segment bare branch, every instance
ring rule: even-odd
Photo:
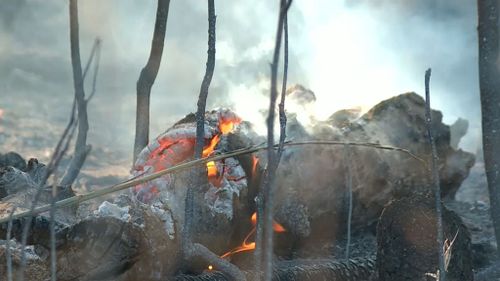
[[[432,130],[432,125],[430,101],[430,91],[429,86],[431,73],[431,69],[428,69],[425,73],[425,95],[426,99],[425,110],[426,123],[427,127],[428,138],[431,148],[432,157],[431,162],[431,180],[434,188],[435,194],[435,201],[437,221],[437,238],[439,266],[439,281],[444,281],[446,273],[445,266],[443,248],[443,230],[442,219],[441,198],[441,194],[438,163],[439,159],[438,157]]]
[[[55,213],[56,209],[55,206],[57,191],[57,187],[55,183],[56,182],[55,180],[52,186],[51,208],[50,211],[50,263],[51,281],[56,281],[57,277],[57,264],[56,247],[56,243],[55,220]]]
[[[7,279],[8,281],[12,281],[13,276],[12,273],[12,258],[10,250],[10,244],[11,236],[13,221],[13,215],[15,212],[16,208],[15,205],[9,215],[9,219],[8,223],[6,239],[7,244],[6,245],[6,253],[7,273]]]
[[[285,141],[286,137],[286,129],[287,119],[285,109],[285,102],[287,86],[288,64],[288,17],[285,13],[284,22],[284,65],[282,86],[281,95],[281,100],[279,106],[278,104],[279,110],[280,130],[280,134],[277,161],[280,162],[283,151]],[[291,1],[288,3],[291,4]]]
[[[201,159],[204,145],[204,133],[206,102],[210,85],[213,75],[215,67],[215,55],[216,51],[215,47],[216,37],[216,20],[214,0],[208,0],[208,46],[206,68],[205,74],[201,85],[200,92],[197,104],[196,121],[196,139],[194,151],[194,159]],[[185,253],[189,259],[192,240],[191,242],[192,221],[194,214],[194,196],[195,186],[200,184],[198,177],[194,176],[188,188],[185,201],[185,215],[183,233],[183,245],[185,248]]]
[[[135,162],[137,156],[143,148],[147,146],[149,140],[150,100],[151,89],[154,83],[160,66],[164,45],[169,8],[170,0],[158,0],[157,12],[151,48],[149,58],[146,66],[142,69],[136,86],[137,96],[136,121],[136,131],[133,156]]]
[[[74,181],[76,179],[90,149],[90,147],[86,144],[88,128],[87,103],[85,99],[84,86],[80,56],[78,17],[78,4],[77,0],[70,0],[69,10],[70,14],[70,35],[71,57],[73,73],[73,77],[75,96],[78,112],[78,132],[76,141],[74,154],[72,159],[61,182],[61,185],[70,186]]]
[[[87,99],[87,103],[92,99],[96,92],[96,86],[98,73],[100,60],[101,41],[100,39],[96,39],[95,43],[96,47],[96,59],[94,63],[93,79],[92,84],[92,88],[89,96]],[[85,81],[85,74],[84,72],[83,78]],[[90,57],[89,60],[90,62]]]
[[[349,145],[344,145],[344,158],[346,169],[346,182],[348,202],[348,207],[347,230],[347,237],[345,257],[346,260],[349,260],[350,256],[351,231],[351,227],[353,207],[353,187],[351,163],[351,150]]]
[[[188,187],[185,200],[185,208],[184,225],[182,233],[182,239],[184,258],[188,261],[195,257],[200,257],[226,274],[233,280],[246,280],[245,275],[235,266],[226,260],[222,259],[207,248],[201,244],[193,243],[192,238],[192,223],[194,215],[194,208],[196,203],[194,201],[194,192],[198,190],[201,185],[199,175],[203,171],[198,167],[192,172],[195,174]],[[205,120],[206,102],[215,67],[216,39],[216,24],[215,5],[214,0],[208,0],[208,45],[206,69],[205,75],[201,85],[199,98],[197,103],[196,124],[196,139],[194,151],[194,159],[201,159],[204,145],[204,130]]]
[[[279,58],[284,22],[290,4],[285,0],[280,0],[280,9],[277,28],[275,46],[271,68],[271,86],[270,101],[267,122],[267,143],[268,147],[267,154],[268,159],[267,172],[265,176],[267,179],[265,189],[260,191],[264,193],[264,214],[263,235],[265,244],[263,248],[264,252],[263,258],[264,264],[264,280],[270,281],[272,277],[272,272],[273,262],[272,258],[273,250],[273,230],[272,226],[273,220],[273,210],[275,182],[275,175],[277,168],[278,162],[276,153],[273,148],[274,146],[274,124],[277,95],[277,77]]]

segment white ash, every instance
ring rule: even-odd
[[[107,201],[105,201],[97,208],[99,209],[95,211],[95,215],[103,217],[109,216],[110,217],[114,217],[123,221],[127,222],[129,221],[131,217],[129,213],[129,206],[119,207],[118,205],[111,203]]]
[[[156,206],[156,204],[155,204],[150,207],[152,212],[160,218],[164,225],[164,229],[168,235],[169,239],[173,240],[175,237],[175,231],[174,220],[170,211],[171,210],[166,210],[161,207],[163,206]]]

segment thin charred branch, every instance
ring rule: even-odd
[[[210,157],[184,162],[158,172],[134,179],[123,182],[115,185],[84,194],[71,197],[55,202],[55,208],[61,208],[78,204],[116,192],[148,182],[165,175],[189,169],[199,165],[204,165],[211,161],[217,161],[237,156],[249,154],[268,149],[268,146],[252,146]],[[405,153],[411,158],[417,161],[427,169],[426,161],[407,150],[402,148],[381,145],[373,143],[340,142],[334,141],[306,141],[304,142],[285,143],[285,146],[323,145],[346,145],[364,147],[397,152]],[[50,210],[50,204],[38,207],[34,209],[13,214],[12,220],[36,215]],[[0,219],[0,223],[8,222],[9,218],[4,217]],[[273,146],[276,149],[278,145]]]
[[[10,242],[12,230],[13,222],[13,215],[15,212],[16,208],[15,205],[9,215],[9,220],[7,229],[6,242],[7,240],[6,247],[6,255],[7,279],[8,281],[12,281],[13,280],[12,269],[12,258],[10,250]]]
[[[213,75],[215,67],[215,55],[216,51],[215,47],[216,35],[216,20],[214,0],[208,0],[208,46],[206,68],[205,74],[201,85],[200,92],[197,104],[196,121],[196,139],[194,151],[194,159],[201,159],[204,145],[204,132],[206,104],[210,85]],[[183,236],[183,246],[188,259],[190,255],[192,223],[194,212],[194,189],[199,183],[197,177],[193,177],[192,183],[190,185],[186,194],[185,205],[185,214]]]
[[[88,123],[86,117],[86,103],[84,98],[82,73],[79,54],[78,19],[77,0],[71,0],[69,5],[70,21],[70,38],[75,90],[75,96],[69,122],[62,135],[53,153],[42,179],[37,188],[35,196],[30,208],[29,214],[33,214],[46,182],[49,177],[57,168],[61,159],[63,158],[69,146],[76,127],[75,111],[78,106],[78,119],[84,117],[84,121],[78,120],[79,127],[79,140],[85,144],[86,138],[86,132],[88,128]],[[21,268],[18,280],[24,280],[24,269],[26,265],[26,257],[25,248],[27,244],[28,233],[31,225],[32,215],[29,215],[26,223],[23,228],[21,239],[22,248],[21,259]],[[72,171],[73,174],[76,168],[75,179],[80,169],[75,167],[83,165],[74,162],[79,152],[79,143],[77,139],[77,146],[74,157],[70,164],[67,173]],[[85,148],[85,153],[83,157],[84,162],[87,152],[87,148]],[[50,205],[55,210],[55,204]],[[15,217],[10,216],[10,221]],[[79,107],[83,104],[83,109]],[[76,161],[82,161],[81,158]]]
[[[223,272],[233,280],[246,280],[245,275],[236,266],[221,258],[204,246],[197,243],[193,243],[192,238],[192,226],[194,214],[194,209],[195,205],[194,196],[195,189],[200,186],[199,182],[202,177],[195,176],[188,188],[185,201],[185,211],[184,226],[182,234],[182,241],[184,257],[188,261],[195,257],[199,257],[211,264]],[[197,161],[202,158],[204,143],[205,120],[206,102],[215,67],[216,41],[216,22],[215,5],[214,0],[208,0],[208,46],[206,67],[206,71],[201,85],[200,92],[197,104],[196,123],[196,139],[194,151],[194,157]],[[196,174],[201,173],[201,167],[198,167],[192,172]]]
[[[77,177],[91,147],[86,144],[88,128],[87,103],[85,99],[84,84],[80,56],[79,37],[78,14],[78,4],[77,0],[70,0],[69,10],[70,14],[70,35],[71,57],[73,73],[73,78],[75,94],[75,98],[78,112],[78,132],[75,147],[74,155],[64,176],[61,182],[61,185],[70,186]]]
[[[497,0],[478,0],[478,35],[479,67],[479,80],[482,118],[483,146],[485,168],[488,185],[490,204],[490,211],[496,238],[497,244],[500,245],[500,145],[500,113],[498,105],[500,104],[500,72],[498,68],[499,40],[499,32],[498,28],[499,14],[499,4]],[[497,254],[500,258],[500,247],[497,247]]]
[[[90,94],[87,99],[87,103],[92,99],[96,92],[97,77],[98,75],[100,59],[101,41],[100,39],[96,39],[95,44],[96,48],[95,55],[96,58],[94,62],[94,67],[92,83],[92,88]],[[85,80],[85,73],[84,71],[83,79]],[[91,60],[89,57],[89,61]]]
[[[164,45],[166,30],[169,8],[170,0],[158,0],[157,12],[150,54],[146,65],[141,71],[136,87],[137,96],[136,119],[136,131],[133,156],[135,162],[137,156],[144,147],[146,147],[149,140],[150,114],[150,99],[151,89],[154,83],[160,66]]]
[[[288,64],[288,14],[285,14],[284,21],[284,65],[282,82],[281,97],[280,104],[278,105],[279,109],[280,131],[279,143],[277,161],[280,162],[284,147],[286,136],[286,130],[287,118],[285,110],[285,103],[287,86]]]
[[[431,73],[431,69],[428,69],[425,73],[425,98],[426,96],[425,113],[427,130],[429,143],[431,148],[431,181],[434,189],[437,224],[437,238],[438,252],[439,274],[439,281],[444,281],[446,273],[443,248],[444,243],[443,232],[442,212],[441,199],[441,193],[438,164],[439,160],[432,130],[432,122],[430,102],[430,86],[429,88]]]
[[[345,259],[349,261],[350,255],[351,233],[352,220],[353,204],[353,180],[351,164],[351,151],[349,145],[345,145],[344,149],[345,157],[344,159],[346,167],[346,184],[348,201],[347,224],[347,238],[345,255]]]
[[[56,210],[55,205],[57,193],[57,185],[54,183],[52,186],[51,208],[50,211],[50,263],[51,281],[56,281],[57,279],[57,262],[56,245],[56,241],[55,218],[55,214]]]
[[[274,195],[275,183],[275,176],[278,164],[277,154],[274,150],[274,132],[275,114],[277,95],[277,81],[279,58],[283,33],[284,22],[290,3],[285,0],[280,0],[280,8],[276,36],[275,46],[271,68],[270,100],[267,121],[267,143],[268,147],[267,154],[268,160],[267,171],[265,175],[267,179],[263,192],[264,196],[264,213],[263,234],[264,242],[259,245],[264,245],[263,249],[264,275],[264,280],[270,281],[272,277],[273,259],[272,261],[273,247],[273,230],[272,226],[273,220]]]

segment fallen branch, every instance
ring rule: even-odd
[[[441,202],[441,192],[440,185],[438,161],[439,161],[432,131],[432,122],[430,102],[430,91],[429,86],[431,73],[431,69],[428,69],[425,73],[425,95],[426,99],[425,110],[426,123],[427,127],[428,138],[431,148],[432,157],[431,162],[431,179],[435,194],[435,202],[437,221],[437,240],[438,250],[439,272],[439,281],[444,281],[446,273],[443,247],[444,243],[443,232],[443,228]]]
[[[325,259],[317,260],[294,260],[277,262],[273,269],[272,276],[272,280],[280,281],[289,280],[314,281],[317,280],[335,280],[350,281],[371,280],[375,273],[375,256],[368,256],[366,257],[353,258],[346,261],[342,260]],[[179,275],[175,277],[174,281],[225,281],[230,280],[219,271],[215,270],[195,276],[191,275]],[[254,271],[245,271],[244,273],[248,280],[257,280],[259,274]]]
[[[108,187],[81,195],[74,196],[55,202],[55,208],[60,208],[78,204],[87,201],[115,192],[151,181],[164,175],[188,169],[198,165],[203,165],[211,161],[217,161],[232,157],[249,154],[268,149],[267,146],[254,146],[240,149],[230,152],[214,156],[188,161],[154,173],[136,179],[130,180]],[[370,143],[343,142],[333,141],[303,141],[305,142],[285,143],[284,146],[287,147],[313,145],[346,145],[371,148],[405,153],[413,159],[417,160],[426,167],[426,162],[421,158],[417,156],[405,149],[401,148]],[[50,210],[50,203],[34,209],[31,211],[25,211],[14,214],[12,219],[16,219],[24,217],[36,215]],[[0,223],[4,223],[8,221],[7,217],[0,218]],[[274,148],[279,147],[276,144]]]

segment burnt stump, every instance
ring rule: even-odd
[[[426,280],[437,280],[432,275],[438,272],[438,247],[437,240],[436,215],[433,196],[415,195],[393,201],[384,210],[377,225],[377,268],[380,281]],[[443,227],[445,244],[451,245],[449,255],[449,262],[446,272],[446,281],[469,281],[473,280],[471,247],[470,234],[457,215],[443,206]],[[447,255],[445,253],[445,264]]]

